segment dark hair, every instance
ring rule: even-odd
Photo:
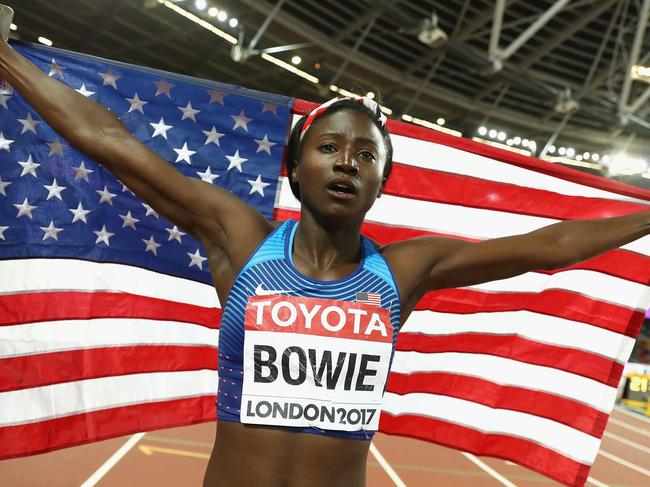
[[[329,106],[318,118],[338,111],[344,109],[353,109],[361,112],[369,117],[380,131],[386,147],[386,159],[384,169],[384,177],[387,178],[391,172],[392,164],[393,148],[389,133],[385,125],[380,122],[379,117],[380,113],[374,113],[364,105],[356,100],[350,98],[346,98],[338,101]],[[285,162],[291,190],[295,197],[300,201],[300,193],[298,184],[292,181],[291,174],[295,167],[297,161],[300,157],[303,143],[307,134],[301,140],[301,134],[302,128],[309,114],[306,114],[298,121],[292,130],[288,143]]]

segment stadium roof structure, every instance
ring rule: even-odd
[[[371,91],[379,94],[382,104],[392,110],[392,117],[409,116],[434,123],[442,117],[446,125],[472,138],[479,126],[487,126],[538,142],[537,154],[555,132],[557,145],[573,146],[578,151],[610,153],[623,150],[642,156],[650,151],[650,81],[644,80],[644,66],[650,66],[650,35],[646,35],[650,0],[211,0],[202,3],[190,0],[7,0],[16,11],[14,36],[30,42],[42,35],[53,40],[56,47],[317,101],[333,97],[332,86],[361,94]],[[271,58],[292,67],[291,58],[297,55],[302,59],[297,68],[319,80],[317,84],[269,62]],[[207,13],[212,6],[239,20],[235,27]],[[231,36],[230,42],[204,27],[206,23]]]

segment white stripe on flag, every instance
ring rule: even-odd
[[[591,406],[602,411],[609,412],[613,405],[616,397],[616,388],[610,387],[591,379],[554,368],[525,363],[506,358],[483,354],[450,352],[440,353],[428,353],[396,351],[392,367],[393,372],[405,374],[420,372],[442,372],[482,378],[498,384],[515,386],[528,389],[547,392],[568,398]],[[580,391],[579,397],[576,397],[576,391]]]
[[[190,371],[147,373],[83,380],[21,390],[11,391],[0,394],[0,427],[42,421],[86,412],[131,405],[207,395],[217,395],[218,372],[209,370]]]

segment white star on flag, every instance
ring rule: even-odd
[[[142,239],[142,240],[146,245],[145,252],[151,251],[153,254],[157,256],[157,249],[162,245],[155,242],[153,235],[152,236],[151,234],[150,239]]]
[[[249,159],[242,158],[240,157],[239,152],[240,151],[236,150],[235,154],[231,156],[226,156],[226,157],[230,162],[230,163],[227,169],[228,170],[235,168],[242,172],[242,167],[241,169],[242,164],[248,160]]]
[[[4,232],[10,228],[9,226],[0,226],[0,239],[5,240],[4,233]]]
[[[181,120],[184,120],[188,118],[195,122],[196,122],[196,120],[195,115],[201,112],[199,111],[201,110],[194,109],[192,106],[190,101],[189,100],[186,106],[187,107],[177,107],[183,114]]]
[[[64,229],[54,227],[54,225],[53,220],[51,220],[48,227],[40,227],[40,229],[44,232],[43,241],[47,239],[47,238],[51,238],[58,241],[58,233],[62,231]]]
[[[206,138],[205,145],[212,143],[217,144],[215,145],[220,146],[220,142],[219,139],[225,135],[221,133],[217,132],[215,126],[212,126],[212,129],[209,131],[201,131],[205,134]]]
[[[200,269],[203,270],[202,263],[208,259],[206,258],[201,256],[199,252],[199,249],[197,249],[194,254],[187,252],[187,255],[190,257],[191,261],[188,267],[196,266]]]
[[[232,130],[234,131],[238,128],[243,128],[248,133],[248,129],[247,124],[253,120],[252,118],[245,117],[245,113],[243,109],[242,108],[239,115],[236,116],[234,115],[229,116],[235,121],[235,124]]]
[[[31,154],[30,154],[27,161],[18,161],[18,164],[22,166],[23,169],[20,175],[21,177],[30,174],[35,177],[37,177],[36,173],[36,169],[42,165],[34,162]]]
[[[21,135],[29,131],[34,132],[32,133],[37,134],[36,127],[37,124],[41,123],[41,122],[33,119],[29,111],[25,119],[18,119],[18,122],[22,124],[23,126],[21,133]]]
[[[62,201],[61,192],[67,188],[63,186],[58,186],[56,179],[55,177],[52,184],[53,185],[44,185],[44,186],[48,191],[48,195],[46,199],[47,200],[52,199],[50,198],[55,197]]]
[[[105,86],[109,85],[116,89],[117,89],[116,82],[123,76],[113,73],[111,69],[109,68],[106,72],[102,73],[97,73],[102,77],[103,81],[103,86]]]
[[[138,96],[137,92],[136,92],[133,98],[126,98],[126,100],[130,103],[130,107],[127,113],[129,113],[132,111],[136,110],[140,112],[140,113],[144,115],[143,108],[144,105],[149,103],[146,101],[140,100]]]
[[[75,173],[74,181],[75,180],[76,181],[80,179],[87,181],[85,182],[89,182],[88,175],[94,172],[94,170],[87,169],[85,166],[84,162],[82,161],[78,167],[72,167],[72,168]]]
[[[223,97],[227,96],[227,93],[218,91],[216,90],[207,90],[210,97],[209,104],[216,103],[214,102],[224,105]]]
[[[272,103],[264,102],[262,102],[263,107],[262,109],[262,113],[269,112],[274,114],[277,115],[277,105]]]
[[[75,209],[67,209],[73,214],[73,218],[72,223],[74,223],[79,220],[87,224],[86,216],[92,211],[88,210],[85,210],[83,207],[81,202],[79,202],[78,207]]]
[[[249,194],[253,194],[255,192],[259,193],[263,198],[264,194],[264,193],[263,189],[271,184],[262,182],[261,177],[261,175],[257,175],[259,176],[254,180],[247,180],[250,185],[251,183],[251,189],[249,193]]]
[[[20,218],[22,216],[26,216],[33,220],[32,211],[38,207],[30,205],[27,198],[25,198],[22,204],[13,204],[19,210],[16,218]]]
[[[112,193],[108,190],[106,184],[103,189],[104,190],[96,190],[96,193],[100,195],[100,198],[99,203],[107,203],[112,206],[113,205],[112,200],[112,199],[117,195]]]
[[[59,76],[62,80],[63,78],[63,70],[67,68],[59,66],[54,58],[52,58],[52,63],[48,63],[47,65],[50,69],[48,76],[52,77]]]
[[[149,205],[145,203],[141,203],[144,208],[146,209],[146,213],[145,216],[154,216],[155,218],[159,218],[159,216],[157,212]]]
[[[167,97],[171,99],[171,95],[170,90],[177,85],[169,83],[166,80],[162,79],[158,81],[153,81],[157,88],[155,95],[156,96],[163,94],[167,95]]]
[[[62,144],[59,139],[58,136],[53,142],[45,144],[50,148],[50,150],[47,157],[57,154],[63,157],[64,155],[64,150],[67,146],[66,144]]]
[[[101,230],[99,231],[93,231],[93,232],[97,237],[95,244],[97,244],[101,242],[105,242],[106,246],[110,246],[109,241],[110,238],[116,234],[109,232],[108,232],[105,225],[103,225]]]
[[[123,183],[121,183],[122,185],[122,192],[128,192],[132,194],[132,195],[136,195]]]
[[[8,109],[7,102],[11,97],[10,95],[5,95],[7,94],[0,93],[0,106],[1,106],[6,109]]]
[[[263,139],[254,139],[254,140],[258,145],[258,149],[257,147],[256,153],[258,153],[262,151],[266,152],[269,155],[271,155],[271,147],[272,147],[278,143],[271,142],[269,141],[268,136],[269,135],[265,134]]]
[[[75,90],[76,91],[86,97],[89,97],[95,94],[95,92],[93,92],[87,89],[84,82],[81,86],[80,88]]]
[[[6,139],[3,134],[4,133],[0,131],[0,150],[5,150],[9,152],[10,152],[10,145],[15,141],[10,139]]]
[[[5,190],[8,186],[12,184],[11,182],[3,181],[1,177],[0,178],[0,194],[3,194],[1,195],[6,196],[6,192]]]
[[[182,148],[180,149],[173,148],[174,151],[178,154],[177,158],[175,162],[185,161],[189,164],[191,164],[190,157],[196,153],[196,151],[189,150],[187,143],[184,143]]]
[[[170,125],[166,125],[163,118],[161,117],[159,122],[157,123],[159,124],[151,123],[149,124],[154,128],[154,132],[151,138],[161,135],[166,139],[167,139],[167,130],[168,130],[174,127]]]
[[[181,231],[180,231],[176,225],[174,225],[173,228],[165,228],[165,229],[169,234],[168,242],[169,241],[173,239],[179,242],[180,243],[182,243],[181,239],[181,237],[187,234]]]
[[[219,177],[218,175],[214,175],[211,173],[211,169],[209,166],[205,172],[201,172],[197,171],[196,173],[200,176],[202,180],[208,183],[212,184],[214,180],[215,179]]]
[[[129,227],[130,227],[135,230],[136,230],[136,228],[135,224],[139,222],[140,220],[132,216],[130,211],[128,211],[126,215],[119,215],[123,222],[122,228]]]

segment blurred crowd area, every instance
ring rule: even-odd
[[[644,364],[650,364],[650,319],[646,318],[636,342],[629,361]]]

